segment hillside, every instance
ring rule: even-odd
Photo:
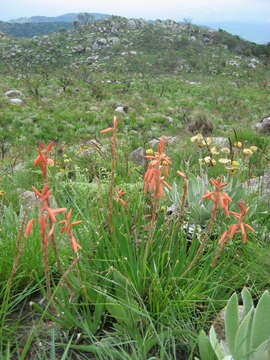
[[[67,13],[69,14],[65,14],[58,16],[53,16],[47,17],[49,16],[35,16],[22,18],[14,19],[9,20],[8,22],[13,23],[30,23],[51,22],[72,22],[78,20],[78,15],[79,17],[81,13]],[[110,17],[110,15],[98,13],[83,13],[85,15],[86,14],[91,18],[96,19],[102,19]]]
[[[216,31],[193,25],[179,24],[170,20],[163,23],[157,22],[150,24],[141,19],[129,19],[118,17],[113,17],[109,19],[100,20],[85,24],[78,22],[74,24],[75,28],[67,31],[30,39],[8,38],[4,36],[1,41],[0,58],[4,68],[5,63],[18,69],[28,63],[32,65],[32,71],[43,65],[57,67],[65,65],[70,66],[78,64],[89,66],[95,66],[101,69],[111,70],[150,73],[171,73],[192,72],[196,71],[216,74],[224,72],[225,67],[229,71],[243,63],[247,69],[257,66],[252,59],[253,56],[262,56],[262,61],[267,61],[270,47],[259,45],[245,41],[224,31]],[[50,26],[57,23],[38,23],[38,25]],[[35,27],[35,23],[27,25]],[[238,56],[243,56],[243,58],[234,58]],[[58,23],[60,27],[63,23]]]
[[[65,30],[71,29],[73,25],[71,22],[33,22],[19,23],[1,22],[0,20],[0,31],[6,34],[16,37],[26,37],[30,38],[34,36],[41,36],[60,31]]]

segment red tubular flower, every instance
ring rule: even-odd
[[[53,165],[54,163],[54,161],[50,158],[49,157],[49,152],[51,151],[53,144],[52,142],[45,146],[44,144],[40,143],[39,146],[38,155],[34,162],[34,166],[37,166],[40,162],[41,164],[42,174],[45,180],[46,180],[47,176],[47,164]]]
[[[25,235],[27,238],[30,234],[34,221],[34,219],[31,219],[27,224],[25,232]]]
[[[166,142],[165,138],[161,136],[158,146],[158,151],[152,156],[145,156],[146,159],[150,159],[152,160],[148,165],[148,167],[144,177],[144,192],[151,191],[153,198],[159,198],[163,197],[163,186],[164,186],[171,190],[171,186],[163,179],[169,176],[169,170],[168,166],[172,163],[169,157],[164,154],[164,150]]]
[[[236,224],[231,225],[228,231],[229,238],[232,239],[237,232],[241,232],[242,238],[242,242],[245,243],[247,242],[247,234],[245,228],[246,228],[252,232],[256,232],[255,231],[249,224],[244,223],[244,219],[247,214],[249,210],[246,206],[245,202],[243,200],[239,200],[238,203],[237,202],[240,211],[239,213],[235,212],[232,211],[231,213],[238,221],[238,223]]]
[[[216,180],[212,178],[210,180],[211,184],[216,187],[215,191],[209,192],[209,191],[200,198],[205,199],[209,198],[213,203],[213,207],[212,211],[215,212],[218,208],[218,207],[222,208],[227,218],[230,214],[228,207],[229,202],[232,202],[232,200],[226,192],[221,192],[222,188],[226,186],[228,184],[222,184],[221,177],[220,177],[216,179]]]
[[[113,125],[115,126],[107,128],[100,131],[100,133],[106,133],[112,131],[116,131],[117,129],[118,124],[118,120],[114,115],[113,120]]]
[[[82,221],[77,221],[71,222],[72,210],[71,210],[67,213],[69,214],[65,214],[65,220],[63,220],[59,222],[60,224],[64,225],[61,229],[61,233],[66,232],[67,235],[70,241],[71,247],[74,253],[77,253],[78,249],[81,249],[81,247],[77,242],[75,238],[72,233],[72,226],[76,225],[81,224]]]
[[[127,201],[125,201],[122,197],[127,193],[125,192],[116,185],[115,192],[116,190],[116,197],[115,195],[114,199],[117,203],[121,203],[122,205],[126,207],[127,205]]]

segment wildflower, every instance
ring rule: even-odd
[[[228,231],[229,238],[232,239],[237,232],[241,232],[242,237],[242,241],[244,244],[247,240],[247,235],[245,229],[246,228],[252,232],[256,232],[255,231],[249,224],[244,223],[244,219],[247,214],[249,210],[243,200],[239,200],[238,203],[237,202],[240,211],[239,213],[232,211],[231,213],[238,221],[238,223],[236,224],[231,225]]]
[[[185,179],[187,179],[187,175],[184,173],[178,170],[175,172],[181,177]]]
[[[81,247],[77,242],[75,238],[72,233],[72,227],[75,225],[81,224],[82,221],[78,221],[70,222],[70,221],[72,214],[72,210],[71,210],[67,213],[69,214],[65,214],[65,220],[63,220],[59,222],[60,224],[64,225],[61,229],[61,233],[62,233],[66,232],[67,236],[68,236],[70,241],[71,247],[74,253],[77,253],[78,249],[81,249]]]
[[[25,234],[25,235],[27,238],[30,234],[34,221],[34,219],[31,219],[28,223],[26,227]]]
[[[114,116],[113,121],[113,127],[111,127],[101,130],[100,133],[106,133],[112,131],[114,131],[115,132],[117,128],[118,122],[117,118]]]
[[[233,161],[232,159],[231,164],[233,167],[237,167],[241,165],[240,164],[238,161],[234,160]]]
[[[212,166],[215,166],[216,164],[216,160],[212,158],[209,156],[208,156],[203,159],[205,164]]]
[[[230,149],[228,147],[224,147],[222,148],[221,148],[220,152],[221,150],[221,152],[229,154],[230,153]]]
[[[64,163],[68,163],[72,161],[70,158],[66,158],[65,160],[64,158]]]
[[[6,193],[5,192],[1,190],[0,192],[0,196],[2,196]]]
[[[233,147],[242,148],[242,142],[238,141],[236,143],[235,141],[233,145],[235,146]]]
[[[212,138],[211,137],[207,137],[205,140],[205,137],[202,141],[202,145],[206,146],[211,144],[212,142]]]
[[[256,152],[258,149],[258,147],[256,146],[250,146],[250,150],[253,152]]]
[[[145,152],[147,155],[152,155],[154,152],[152,148],[147,149]]]
[[[238,172],[238,168],[236,167],[230,166],[232,167],[228,167],[224,168],[232,175],[234,175]]]
[[[214,178],[210,178],[210,183],[215,187],[215,191],[209,192],[200,198],[205,199],[209,198],[213,203],[212,213],[215,214],[217,209],[219,206],[223,209],[226,216],[227,217],[229,217],[228,203],[232,201],[232,200],[226,192],[221,192],[222,188],[226,186],[228,184],[222,184],[221,176],[215,180]]]
[[[226,158],[221,158],[217,160],[219,161],[218,162],[225,165],[228,164],[232,163],[231,162],[231,160]]]
[[[34,166],[37,166],[40,162],[41,164],[42,174],[45,180],[46,179],[47,179],[47,164],[54,165],[54,161],[50,158],[49,157],[49,152],[51,151],[53,144],[52,142],[45,146],[44,144],[40,143],[38,152],[39,154],[35,160],[34,162]]]
[[[210,147],[210,151],[212,155],[218,155],[219,153],[219,152],[215,146],[211,148]]]
[[[60,170],[59,168],[59,172],[61,172],[61,173],[65,172],[65,169],[61,168]]]
[[[192,143],[201,141],[203,138],[204,137],[200,134],[198,134],[192,137],[190,138],[192,139],[190,139]]]
[[[169,169],[168,165],[170,165],[171,161],[169,157],[165,155],[164,150],[166,142],[165,138],[161,136],[158,146],[157,152],[150,156],[145,156],[146,159],[150,159],[152,160],[148,165],[147,171],[146,171],[144,179],[144,192],[150,191],[153,195],[153,197],[158,198],[163,197],[163,186],[164,186],[171,190],[171,186],[164,180],[169,174]]]
[[[125,192],[116,185],[116,197],[115,195],[114,199],[117,203],[121,203],[122,205],[126,207],[128,202],[121,198],[127,193]]]
[[[253,153],[253,151],[252,150],[248,148],[244,148],[243,150],[243,154],[247,156],[251,156]]]

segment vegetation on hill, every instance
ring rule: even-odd
[[[150,24],[142,20],[114,17],[96,22],[76,23],[74,29],[30,39],[0,35],[0,215],[0,359],[66,359],[137,360],[216,359],[218,343],[222,344],[224,325],[220,313],[233,293],[241,293],[249,300],[245,307],[253,307],[249,317],[261,333],[256,338],[256,347],[268,339],[268,333],[260,328],[253,312],[258,311],[266,320],[269,312],[254,305],[269,286],[269,177],[270,141],[268,133],[257,133],[254,125],[270,114],[270,72],[268,47],[261,47],[220,31],[214,31],[188,24],[178,24],[172,21]],[[240,318],[228,336],[230,349],[234,349],[234,336],[244,325]],[[213,347],[213,329],[210,334],[212,350],[206,337],[213,323],[219,337]],[[227,314],[237,312],[237,295],[232,296]],[[245,340],[248,349],[256,348]],[[248,359],[250,354],[245,353],[241,360]]]

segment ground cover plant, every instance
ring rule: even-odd
[[[180,71],[177,64],[168,63],[168,53],[160,50],[167,46],[176,47],[176,42],[165,41],[171,32],[164,24],[127,31],[129,43],[137,39],[135,50],[126,42],[115,44],[113,49],[100,46],[97,63],[86,64],[86,53],[71,52],[72,56],[63,56],[62,64],[52,61],[55,56],[69,54],[66,37],[79,47],[79,34],[84,40],[94,32],[88,26],[62,34],[53,34],[46,38],[12,40],[15,54],[1,62],[0,133],[0,298],[0,354],[3,359],[201,359],[210,345],[207,336],[219,313],[234,293],[249,292],[255,307],[260,297],[269,286],[269,190],[267,186],[269,158],[269,135],[257,132],[253,125],[269,114],[269,68],[267,57],[253,59],[214,41],[204,52],[201,42],[205,30],[185,29],[178,47],[185,64]],[[19,88],[23,104],[15,105],[9,102],[5,91]],[[104,26],[119,21],[119,27],[127,25],[122,18],[105,21]],[[195,59],[196,48],[203,52],[200,64]],[[7,51],[9,45],[4,37],[1,48]],[[154,47],[149,48],[153,38],[159,39]],[[198,31],[197,41],[188,39]],[[234,294],[234,309],[238,305]],[[53,46],[58,40],[57,53]],[[41,54],[49,54],[45,60]],[[237,66],[229,62],[238,61]]]

